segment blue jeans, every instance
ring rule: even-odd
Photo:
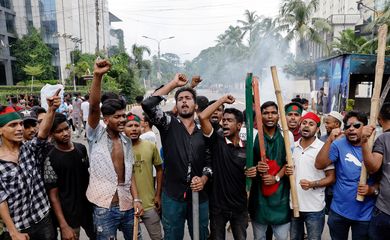
[[[310,240],[321,240],[321,236],[323,231],[325,220],[325,212],[323,209],[322,211],[316,212],[299,212],[300,216],[299,218],[292,217],[291,226],[291,240],[300,240],[304,238],[304,225],[306,225],[307,231],[307,239]]]
[[[222,239],[222,240],[226,239],[226,222],[230,222],[231,229],[233,234],[233,238],[237,240],[246,240],[247,236],[246,230],[248,226],[248,212],[245,210],[239,211],[239,209],[234,209],[237,211],[228,211],[220,209],[216,207],[212,207],[210,210],[210,221],[211,239]]]
[[[184,226],[186,219],[191,237],[192,238],[193,231],[192,230],[193,225],[192,222],[192,201],[185,202],[181,201],[177,201],[169,197],[163,191],[162,198],[162,221],[164,232],[164,240],[182,240],[184,236]],[[208,201],[199,204],[199,236],[200,240],[206,240],[208,236]]]
[[[109,208],[103,208],[96,206],[94,206],[93,218],[96,231],[97,240],[117,239],[116,236],[118,230],[122,231],[124,236],[125,240],[133,240],[134,215],[134,208],[126,211],[120,211],[118,206],[112,206]],[[141,232],[141,228],[139,228],[138,235],[138,239],[142,240]]]
[[[389,239],[390,233],[390,215],[388,215],[377,208],[375,207],[373,210],[373,212],[369,228],[369,233],[370,239],[380,240],[384,240]]]
[[[330,233],[332,240],[343,240],[348,239],[348,234],[351,227],[352,233],[352,239],[355,240],[364,240],[368,239],[368,237],[369,221],[359,221],[351,220],[340,215],[331,210],[329,213],[328,222]]]
[[[290,227],[290,223],[285,223],[287,224],[275,225],[269,225],[272,227],[273,233],[275,236],[276,240],[287,240]],[[268,225],[259,224],[252,220],[252,224],[254,236],[254,240],[265,240],[266,238],[266,233]]]

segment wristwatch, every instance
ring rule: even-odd
[[[277,175],[275,175],[275,181],[276,183],[280,182],[280,177]]]

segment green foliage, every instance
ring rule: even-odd
[[[369,54],[370,52],[370,46],[366,45],[367,41],[367,39],[363,37],[359,37],[355,35],[355,33],[353,29],[348,29],[341,32],[339,37],[336,37],[336,42],[335,40],[332,44],[333,50],[333,54],[355,53]]]
[[[34,77],[41,75],[44,71],[44,70],[42,65],[38,65],[34,66],[26,65],[27,66],[23,67],[23,71],[28,75]]]
[[[27,75],[23,68],[27,65],[41,66],[43,70],[42,74],[40,76],[41,79],[53,79],[54,69],[51,63],[52,54],[50,48],[44,43],[40,34],[37,30],[33,28],[30,33],[18,39],[11,49],[13,55],[16,59],[15,69],[14,73],[15,77],[14,81],[16,82],[21,81],[27,79]]]
[[[34,80],[34,85],[38,87],[38,86],[42,86],[41,87],[45,85],[45,84],[49,84],[54,85],[60,83],[60,80]],[[16,84],[16,86],[31,86],[31,80],[27,80],[25,81],[21,81]]]

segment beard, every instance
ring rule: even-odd
[[[195,112],[180,113],[179,111],[178,115],[182,118],[187,119],[193,117],[194,113]]]

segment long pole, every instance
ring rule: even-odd
[[[284,105],[281,93],[281,90],[277,73],[277,70],[275,66],[271,66],[271,72],[277,100],[279,108],[281,124],[282,124],[282,128],[285,146],[286,155],[287,161],[288,166],[293,166],[294,164],[292,160],[292,155],[290,146],[289,131],[287,124],[285,111],[284,110]],[[291,196],[294,217],[299,217],[299,209],[298,198],[296,188],[296,183],[295,176],[294,174],[289,176]]]
[[[387,33],[388,31],[388,26],[385,24],[379,28],[378,35],[378,45],[377,60],[375,72],[375,79],[373,93],[371,100],[370,119],[370,124],[376,127],[376,121],[379,113],[380,97],[381,88],[383,79],[385,54]],[[362,164],[359,184],[365,185],[367,181],[367,172],[366,168],[364,164]],[[368,141],[369,148],[372,149],[373,144],[375,136],[375,131],[371,136]],[[356,200],[360,201],[364,201],[364,196],[360,195],[357,195]]]
[[[139,217],[134,214],[134,218],[133,233],[133,240],[137,240],[138,238],[138,233],[139,221]]]
[[[193,240],[199,240],[199,193],[197,192],[192,192],[192,201],[193,219]]]

